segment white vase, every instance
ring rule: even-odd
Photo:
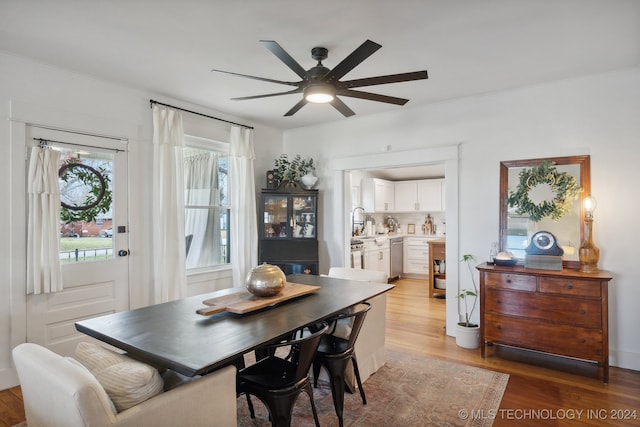
[[[318,179],[318,178],[310,173],[307,174],[301,177],[301,180],[302,184],[307,188],[305,189],[310,189],[314,186]]]
[[[479,326],[474,326],[470,327],[464,326],[457,324],[456,343],[458,346],[469,349],[475,349],[479,348],[480,344],[479,333]]]

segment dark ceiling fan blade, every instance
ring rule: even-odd
[[[396,74],[381,76],[357,79],[339,82],[336,84],[341,88],[350,88],[395,83],[424,79],[428,78],[427,70],[420,71]]]
[[[337,81],[379,49],[382,46],[370,40],[367,40],[350,54],[329,72],[325,78],[326,81]]]
[[[295,114],[298,111],[305,105],[309,102],[304,98],[302,98],[298,103],[294,105],[291,109],[284,114],[284,116],[291,116]]]
[[[277,42],[269,40],[261,40],[261,43],[275,55],[292,70],[299,76],[304,80],[308,80],[308,75],[307,71],[280,46]]]
[[[335,108],[346,117],[349,117],[355,115],[355,112],[348,107],[343,101],[336,97],[334,97],[334,99],[330,102],[333,107]]]
[[[294,82],[284,81],[266,78],[248,75],[227,71],[215,69],[210,70],[216,72],[228,74],[242,77],[257,80],[268,82],[281,84],[293,86],[300,86],[301,82]]]
[[[339,90],[336,92],[338,95],[351,97],[368,100],[381,102],[399,105],[404,105],[409,101],[408,99],[389,96],[367,92],[345,89],[347,90]]]
[[[282,92],[267,94],[250,96],[242,97],[231,98],[231,100],[244,100],[257,99],[261,98],[277,96],[284,95],[300,93],[302,92],[302,88],[298,88],[290,91]]]

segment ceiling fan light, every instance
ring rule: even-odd
[[[315,103],[327,103],[331,102],[334,98],[335,94],[333,88],[327,85],[310,85],[304,90],[304,94],[305,98],[308,102]]]

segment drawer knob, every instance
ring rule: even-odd
[[[506,282],[506,283],[510,283],[508,284],[512,283],[512,280],[511,279],[507,279]]]
[[[585,315],[586,314],[586,310],[582,309],[581,308],[580,313],[581,315]]]
[[[582,338],[580,341],[581,344],[585,344],[586,343],[586,339]]]
[[[566,288],[570,290],[573,289],[573,285],[570,283],[569,282],[566,286]]]
[[[496,325],[496,329],[501,330],[502,328],[502,326],[500,325]]]

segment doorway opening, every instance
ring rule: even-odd
[[[332,162],[331,166],[340,176],[343,184],[341,205],[336,206],[336,212],[342,212],[341,217],[343,224],[343,239],[342,252],[345,265],[350,265],[351,261],[350,249],[352,221],[352,197],[351,174],[355,171],[363,172],[369,170],[382,170],[398,172],[404,168],[408,171],[412,169],[436,165],[440,168],[444,167],[444,175],[446,179],[444,185],[444,191],[446,202],[446,210],[444,214],[444,224],[446,224],[446,258],[455,260],[459,258],[458,239],[458,147],[454,146],[430,148],[400,152],[389,152],[337,159]],[[455,296],[457,292],[458,284],[459,267],[454,263],[447,271],[447,281],[445,305],[447,335],[455,336],[455,328],[458,321],[458,305]]]
[[[396,285],[397,292],[409,292],[412,296],[406,308],[409,312],[416,303],[428,314],[432,321],[441,320],[442,328],[435,332],[443,334],[446,317],[445,310],[445,287],[441,286],[434,293],[435,282],[444,283],[444,275],[439,271],[441,267],[440,260],[434,268],[429,253],[429,241],[436,240],[441,241],[446,240],[446,206],[442,205],[443,182],[446,181],[444,163],[437,163],[403,167],[364,169],[346,171],[345,180],[350,180],[351,196],[350,216],[352,225],[351,266],[354,267],[354,258],[363,261],[359,264],[364,268],[387,271],[390,281]],[[372,196],[366,187],[373,181],[377,183],[390,183],[393,202],[384,212],[369,212],[373,205],[371,201],[362,198]],[[372,235],[389,238],[389,255],[375,256],[380,252],[386,251],[386,246],[381,247],[371,243],[370,239]],[[434,184],[438,191],[432,195],[437,199],[429,203],[423,198],[429,193],[428,187],[420,192],[424,197],[418,197],[418,184],[422,190],[424,184]],[[360,249],[354,251],[354,241]],[[379,257],[386,265],[380,266]],[[444,260],[441,266],[444,274]],[[429,226],[427,231],[427,217]]]

